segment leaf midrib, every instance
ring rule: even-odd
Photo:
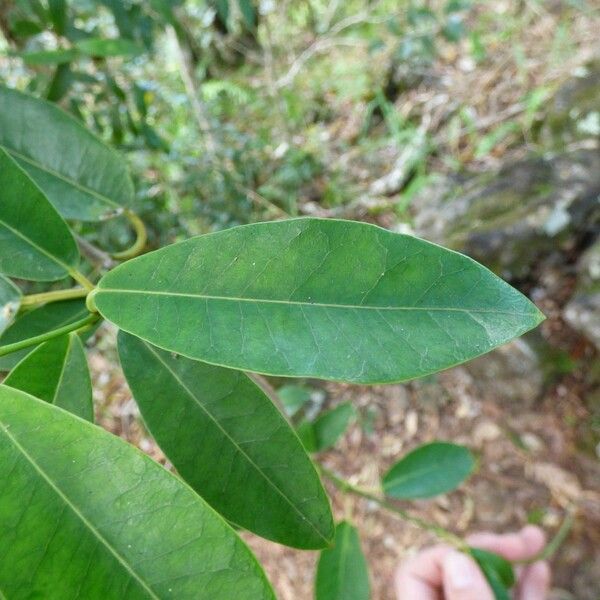
[[[142,587],[154,600],[160,600],[160,598],[136,572],[126,560],[93,525],[84,515],[79,509],[61,490],[53,481],[50,477],[27,451],[9,431],[7,425],[0,419],[0,426],[8,439],[38,473],[42,478],[54,491],[91,532],[109,551],[125,569]]]
[[[236,442],[221,424],[203,404],[198,400],[194,394],[178,375],[148,343],[143,340],[141,340],[147,348],[165,368],[172,376],[184,391],[200,408],[206,415],[217,427],[230,442],[247,461],[262,477],[289,505],[314,531],[329,546],[330,540],[323,535],[315,525],[292,501],[268,476]]]
[[[108,197],[103,195],[96,191],[81,184],[76,181],[65,176],[57,171],[45,166],[32,158],[17,151],[3,144],[0,144],[0,148],[2,148],[8,153],[26,162],[42,171],[47,173],[75,188],[94,197],[99,200],[109,205],[113,208],[122,208],[122,206],[112,200]]]
[[[504,311],[491,309],[449,307],[397,306],[378,306],[309,302],[228,296],[223,296],[176,292],[168,292],[98,287],[96,294],[98,296],[104,293],[129,294],[193,298],[207,300],[216,300],[255,303],[294,305],[312,307],[356,309],[356,310],[419,311],[431,312],[436,311],[447,312],[503,314],[508,315],[536,317],[535,312]]]

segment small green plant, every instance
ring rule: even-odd
[[[431,531],[476,558],[499,598],[508,598],[513,568],[500,557],[468,548],[460,538],[393,503],[453,491],[473,470],[476,463],[467,448],[440,442],[429,443],[400,459],[383,478],[379,495],[357,488],[313,461],[306,452],[318,452],[333,444],[356,414],[348,403],[301,426],[305,445],[254,374],[312,378],[364,384],[399,382],[433,373],[479,356],[536,326],[544,317],[527,298],[470,258],[419,239],[358,222],[316,219],[297,219],[248,225],[197,237],[143,255],[145,226],[129,207],[135,193],[122,159],[74,120],[52,104],[0,86],[0,326],[0,368],[10,371],[0,390],[0,598],[204,598],[215,600],[274,598],[262,569],[234,529],[242,528],[279,543],[306,550],[322,550],[316,580],[317,599],[368,599],[369,581],[356,529],[348,522],[335,525],[321,475],[342,491],[366,497],[403,519]],[[118,349],[122,367],[145,424],[177,471],[177,477],[131,446],[93,424],[92,389],[82,341],[102,319],[118,327]],[[124,262],[93,281],[68,222],[93,222],[126,215],[139,237],[133,247],[112,257]],[[22,293],[33,282],[58,282],[72,278],[77,287]],[[288,404],[295,413],[307,402],[306,391],[287,387]]]

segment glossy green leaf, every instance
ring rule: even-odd
[[[0,148],[0,273],[14,277],[37,281],[53,281],[67,277],[70,270],[78,265],[79,255],[75,241],[67,225],[34,182],[9,154]]]
[[[307,377],[367,383],[400,381],[429,374],[478,356],[536,326],[544,317],[529,300],[472,259],[407,235],[396,234],[368,224],[340,220],[298,219],[249,225],[190,239],[145,255],[117,267],[101,279],[94,300],[100,313],[123,329],[167,350],[215,364],[273,375]]]
[[[54,105],[15,90],[0,86],[0,146],[10,153],[37,183],[64,218],[91,221],[99,220],[110,216],[133,200],[133,186],[123,159],[82,126],[80,122]]]
[[[345,402],[321,414],[314,422],[304,421],[298,426],[298,434],[306,449],[311,452],[318,452],[323,451],[333,446],[340,438],[344,434],[351,422],[356,416],[356,411],[351,403]]]
[[[334,546],[321,552],[317,568],[315,590],[316,600],[369,600],[370,594],[370,588],[367,564],[361,548],[357,529],[347,522],[340,522],[336,528]]]
[[[15,321],[3,334],[0,338],[0,346],[11,344],[45,333],[81,319],[89,314],[83,300],[77,299],[47,304],[18,317]],[[38,345],[4,356],[0,356],[0,371],[6,371],[13,368],[26,356],[35,349]]]
[[[144,52],[142,48],[130,40],[117,38],[118,39],[85,38],[76,42],[76,47],[82,53],[94,57],[134,56]]]
[[[5,386],[0,386],[0,576],[1,593],[12,600],[31,598],[70,600],[81,598],[104,600],[177,598],[183,600],[249,600],[274,599],[274,595],[260,567],[247,547],[217,513],[180,480],[121,439],[52,405]]]
[[[22,295],[18,287],[15,285],[8,279],[1,275],[0,276],[0,335],[11,325],[20,307]]]
[[[515,585],[515,577],[513,568],[510,562],[497,554],[476,548],[469,548],[469,552],[478,564],[486,578],[494,594],[495,600],[511,600],[510,588]]]
[[[383,478],[383,487],[385,494],[391,497],[404,499],[427,498],[452,491],[457,487],[471,474],[475,467],[475,460],[472,454],[466,447],[444,442],[433,442],[419,447],[407,454],[391,468]]]
[[[78,334],[71,333],[43,343],[25,357],[9,374],[3,383],[11,387],[25,392],[35,397],[60,407],[86,420],[93,421],[92,387],[85,352]]]
[[[329,502],[314,467],[288,423],[261,389],[244,373],[198,362],[160,350],[133,336],[119,332],[119,353],[125,375],[147,426],[162,449],[184,479],[216,509],[230,521],[274,541],[300,548],[321,548],[327,545],[333,536],[333,523]]]
[[[277,390],[277,394],[286,413],[290,417],[295,415],[305,404],[309,402],[311,397],[310,390],[306,387],[295,385],[285,385]]]

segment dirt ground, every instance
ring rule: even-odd
[[[577,515],[569,536],[552,560],[553,600],[598,600],[600,587],[600,470],[597,459],[579,450],[590,415],[582,399],[581,373],[576,370],[561,380],[548,385],[530,367],[519,340],[467,366],[457,367],[430,378],[407,384],[369,387],[322,383],[328,407],[350,399],[363,415],[372,415],[371,432],[356,423],[334,449],[318,456],[317,460],[359,486],[375,490],[380,476],[398,457],[420,443],[436,439],[449,440],[468,445],[479,455],[479,466],[475,475],[458,492],[432,500],[401,505],[462,535],[479,530],[502,532],[516,529],[529,522],[539,523],[552,537],[570,506],[576,507]],[[337,519],[347,518],[358,526],[369,566],[373,600],[394,600],[390,579],[398,562],[435,540],[429,535],[378,508],[374,503],[341,494],[327,483]],[[100,334],[99,350],[93,350],[90,358],[95,384],[95,397],[99,423],[165,464],[161,451],[140,424],[137,410],[111,349],[114,332],[106,328]],[[244,532],[244,536],[264,566],[281,600],[311,599],[317,553],[292,550]]]

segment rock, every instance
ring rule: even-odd
[[[578,263],[578,283],[574,294],[563,310],[563,316],[569,325],[581,333],[588,339],[600,350],[600,239],[588,249],[581,257]]]
[[[456,185],[450,195],[435,195],[414,204],[419,207],[415,220],[415,231],[417,235],[468,254],[484,264],[506,279],[513,281],[527,278],[535,265],[542,261],[564,262],[564,254],[576,248],[583,240],[595,237],[600,229],[600,152],[596,149],[582,149],[571,152],[547,157],[534,157],[507,165],[490,180],[475,178],[457,190]]]
[[[565,145],[586,140],[600,140],[600,61],[594,61],[575,71],[575,76],[568,81],[559,89],[550,105],[548,112],[541,129],[541,141],[549,148],[564,148]]]
[[[518,339],[468,363],[463,367],[469,372],[481,394],[506,402],[517,404],[521,407],[531,407],[543,392],[544,379],[537,355],[524,340]]]

